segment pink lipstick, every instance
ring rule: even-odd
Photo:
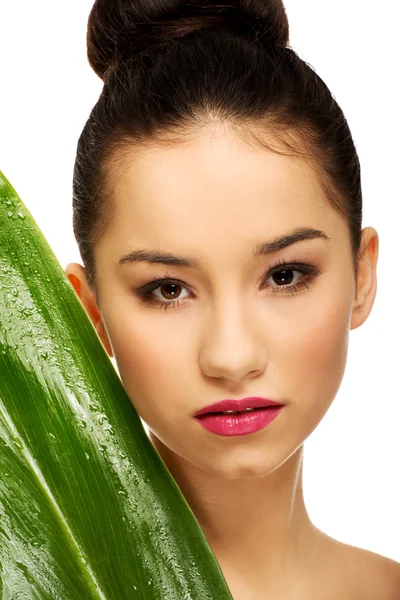
[[[249,397],[238,400],[227,399],[205,407],[196,412],[194,416],[205,429],[218,435],[227,436],[244,435],[255,432],[263,428],[277,417],[284,405],[280,403],[264,398],[258,397]],[[222,414],[230,410],[230,414]]]

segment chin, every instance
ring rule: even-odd
[[[201,467],[211,474],[220,478],[232,481],[237,480],[253,478],[258,478],[267,476],[277,468],[277,464],[272,464],[270,460],[266,461],[265,456],[257,459],[249,457],[247,460],[241,459],[240,462],[233,460],[222,461],[220,462],[213,460],[212,464]]]

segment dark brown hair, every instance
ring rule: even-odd
[[[87,37],[89,63],[104,82],[103,90],[84,127],[78,143],[73,182],[73,222],[74,232],[91,289],[97,294],[94,246],[106,230],[112,216],[112,188],[124,151],[142,147],[173,144],[187,139],[216,122],[227,122],[249,143],[280,153],[307,159],[319,177],[329,203],[342,214],[348,225],[356,277],[361,238],[362,200],[359,159],[345,116],[324,82],[309,64],[302,60],[289,45],[289,24],[282,0],[233,0],[225,2],[206,0],[96,0],[89,17]],[[279,139],[280,149],[267,143]]]

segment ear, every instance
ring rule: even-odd
[[[377,286],[377,274],[376,272],[379,248],[379,240],[377,232],[373,227],[367,227],[362,230],[362,236],[360,250],[360,256],[358,262],[359,270],[350,329],[355,329],[364,323],[371,311],[376,296]]]
[[[89,286],[84,268],[77,263],[69,263],[65,269],[65,273],[74,288],[77,295],[88,315],[99,337],[109,356],[113,358],[113,352],[100,312],[97,305],[95,296]]]

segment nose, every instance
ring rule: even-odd
[[[230,310],[221,310],[219,314],[215,314],[205,322],[199,356],[200,369],[207,377],[222,378],[236,384],[240,383],[243,379],[250,376],[254,377],[264,372],[267,364],[267,349],[260,325],[254,314],[250,312],[248,307],[240,306],[236,309],[231,306]]]

